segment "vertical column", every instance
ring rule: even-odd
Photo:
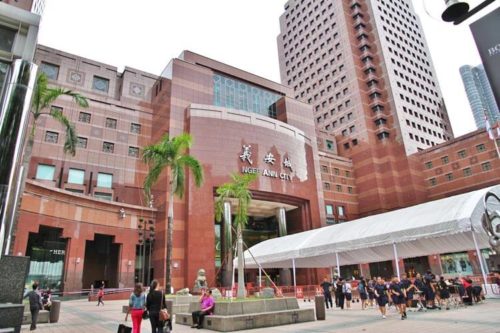
[[[285,208],[281,207],[276,209],[276,217],[278,225],[278,235],[279,237],[286,236],[287,234],[286,216],[286,212]],[[280,285],[291,285],[291,274],[290,269],[280,269]]]
[[[6,82],[0,110],[0,256],[9,252],[13,229],[13,221],[18,201],[17,195],[22,178],[21,159],[26,129],[29,117],[30,104],[36,79],[37,65],[20,59],[13,62]]]
[[[231,202],[224,202],[224,217],[222,230],[223,236],[222,234],[223,241],[222,256],[224,261],[222,273],[223,275],[222,279],[224,287],[232,286],[233,276],[233,257],[232,234],[232,225]]]

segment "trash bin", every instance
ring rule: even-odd
[[[319,320],[325,320],[326,316],[325,303],[325,297],[322,295],[319,295],[315,296],[315,305],[316,319]]]
[[[61,301],[59,300],[53,300],[51,303],[50,311],[49,316],[49,323],[57,323],[59,319],[61,305]]]

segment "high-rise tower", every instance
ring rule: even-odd
[[[278,41],[282,82],[294,88],[296,98],[309,102],[314,106],[316,127],[337,135],[341,154],[362,142],[373,143],[384,140],[395,140],[403,143],[407,155],[453,138],[453,134],[421,26],[410,0],[397,1],[387,0],[289,0],[285,6],[285,13],[280,17],[281,31]]]
[[[480,65],[473,67],[469,65],[460,66],[460,72],[462,79],[477,128],[485,128],[485,116],[487,116],[490,122],[494,122],[500,120],[500,113],[497,105],[490,85],[483,66]]]

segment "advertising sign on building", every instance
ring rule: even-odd
[[[495,97],[496,102],[500,107],[500,32],[500,7],[471,24],[470,27],[489,81]]]

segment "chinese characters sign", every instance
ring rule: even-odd
[[[241,172],[244,173],[251,173],[260,174],[267,177],[277,178],[286,181],[292,181],[291,174],[284,171],[280,171],[269,169],[275,165],[277,161],[271,152],[266,153],[262,161],[266,164],[266,167],[262,169],[253,166],[252,151],[250,145],[242,145],[242,151],[239,157],[244,164],[249,164],[243,166]],[[289,157],[285,157],[282,163],[283,169],[288,169],[289,172],[293,172],[292,163],[291,159]]]

